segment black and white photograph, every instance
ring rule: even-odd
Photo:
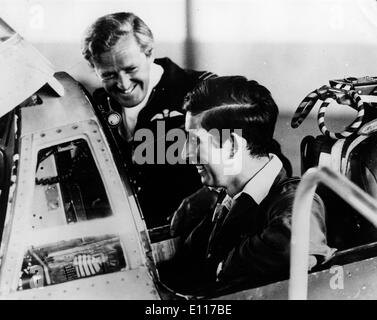
[[[140,316],[169,318],[219,316],[225,319],[235,313],[231,301],[270,300],[377,300],[377,0],[0,0],[0,300],[138,300],[147,302],[140,312]],[[158,304],[165,299],[173,304]]]

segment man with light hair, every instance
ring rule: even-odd
[[[160,226],[167,223],[167,217],[171,216],[184,199],[184,204],[189,204],[190,209],[200,212],[212,209],[213,201],[218,195],[205,187],[197,191],[201,186],[200,177],[192,165],[179,161],[175,164],[157,162],[175,142],[166,138],[166,133],[173,129],[181,129],[184,135],[185,112],[182,108],[185,95],[199,83],[216,75],[209,72],[182,69],[168,58],[154,59],[154,41],[152,32],[142,19],[130,12],[120,12],[99,17],[88,29],[84,37],[82,53],[103,83],[103,88],[97,89],[93,94],[101,119],[114,138],[115,148],[121,152],[126,163],[127,175],[134,185],[143,214],[149,228]],[[138,151],[143,144],[152,149],[152,161],[145,162]],[[274,140],[274,145],[289,174],[292,170],[289,161],[281,154],[279,144]],[[146,130],[152,133],[153,139],[151,143],[142,140],[139,133]],[[196,191],[195,195],[188,197]]]
[[[172,142],[166,141],[164,150],[158,150],[162,145],[157,143],[166,140],[165,133],[171,129],[184,127],[184,113],[182,109],[184,95],[201,81],[215,75],[209,72],[201,72],[182,69],[168,58],[154,59],[154,35],[142,19],[129,12],[120,12],[100,17],[89,27],[84,37],[82,53],[103,83],[103,87],[94,92],[93,97],[98,107],[105,127],[108,127],[115,140],[115,148],[121,152],[125,160],[128,177],[133,182],[144,217],[149,228],[160,226],[167,223],[167,217],[173,213],[183,199],[201,187],[200,179],[194,167],[188,164],[157,163],[157,153],[163,154]],[[151,130],[154,140],[149,147],[155,157],[145,164],[135,151],[143,142],[138,139],[138,130]]]

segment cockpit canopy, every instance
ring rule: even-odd
[[[47,83],[60,95],[64,94],[63,88],[53,76],[55,71],[51,63],[43,56],[39,52],[39,51],[26,41],[3,20],[0,17],[0,84],[0,117],[7,113],[29,97]]]

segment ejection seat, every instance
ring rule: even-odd
[[[318,110],[318,126],[323,135],[315,137],[311,136],[305,136],[300,145],[301,157],[301,173],[306,172],[309,168],[319,166],[328,166],[344,175],[377,200],[377,77],[365,77],[363,78],[349,78],[341,80],[330,80],[330,86],[324,86],[308,94],[297,109],[291,123],[293,128],[297,128],[302,122],[317,102],[321,103]],[[358,214],[351,206],[346,203],[331,190],[325,186],[319,185],[317,192],[324,201],[326,209],[326,217],[328,244],[332,247],[342,250],[353,248],[369,243],[377,242],[377,229],[369,222]],[[336,102],[343,106],[349,106],[357,111],[357,118],[342,132],[332,132],[325,125],[325,115],[327,107]]]

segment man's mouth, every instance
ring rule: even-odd
[[[118,89],[118,92],[125,95],[128,95],[132,93],[136,87],[137,84],[135,84],[131,85],[128,89],[124,90]]]

